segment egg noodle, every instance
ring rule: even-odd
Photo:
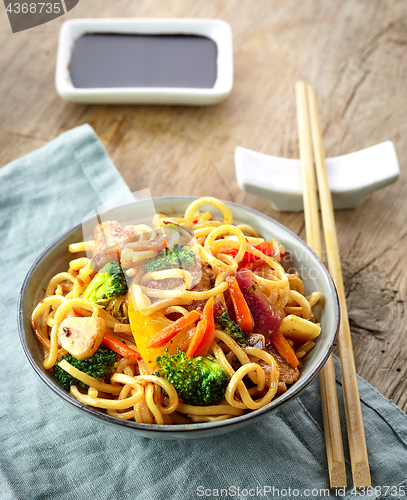
[[[225,420],[265,406],[279,393],[298,378],[298,369],[291,367],[274,349],[268,349],[263,335],[255,332],[248,336],[249,346],[243,347],[216,325],[213,338],[208,354],[214,357],[230,378],[223,400],[216,405],[196,406],[184,403],[171,383],[157,374],[154,362],[122,356],[118,355],[110,381],[103,382],[81,371],[62,358],[67,352],[58,341],[58,333],[62,323],[67,317],[100,318],[106,331],[136,353],[140,351],[134,339],[131,325],[120,321],[105,308],[82,296],[95,275],[93,258],[79,257],[71,261],[67,272],[56,274],[48,283],[43,300],[36,306],[32,314],[32,327],[44,351],[44,368],[51,371],[57,363],[66,372],[89,387],[87,391],[71,384],[70,394],[84,405],[104,409],[108,415],[119,419],[148,424],[177,424]],[[131,226],[133,233],[148,246],[152,233],[156,234],[172,224],[194,236],[189,245],[201,266],[212,272],[210,289],[195,289],[193,271],[181,269],[167,269],[149,272],[144,271],[142,265],[158,254],[156,249],[135,251],[131,243],[120,248],[120,261],[129,282],[128,298],[135,309],[147,319],[159,313],[170,321],[187,316],[197,302],[202,300],[201,307],[212,297],[222,310],[231,309],[227,278],[241,270],[243,260],[258,263],[252,268],[253,278],[258,288],[281,314],[282,319],[280,331],[299,360],[311,350],[320,331],[320,326],[316,323],[312,308],[321,297],[319,291],[305,297],[303,283],[298,273],[286,273],[281,262],[286,250],[276,239],[268,242],[273,251],[264,253],[259,245],[265,242],[252,226],[245,224],[233,225],[233,215],[226,204],[214,198],[206,197],[191,202],[182,217],[172,217],[159,212],[153,219],[153,228],[145,225]],[[96,255],[97,245],[93,240],[70,245],[69,250],[73,253],[88,251]],[[152,282],[163,282],[171,279],[184,284],[173,288],[148,286]],[[222,220],[215,220],[211,212],[199,210],[202,205],[209,205],[222,212]],[[178,346],[185,351],[189,344]],[[193,324],[189,339],[197,326]],[[281,377],[289,372],[284,381]]]

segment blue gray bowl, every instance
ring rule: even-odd
[[[247,223],[253,226],[265,240],[275,238],[280,242],[293,254],[295,265],[301,272],[306,294],[316,291],[322,292],[322,300],[314,309],[322,330],[315,347],[304,359],[304,365],[299,378],[286,392],[261,409],[225,421],[179,425],[150,425],[116,419],[107,415],[101,410],[83,405],[55,383],[52,374],[43,368],[43,354],[42,349],[32,330],[30,322],[31,314],[36,305],[43,297],[43,288],[52,276],[68,269],[68,264],[72,257],[68,250],[69,244],[83,240],[82,223],[76,226],[62,235],[43,251],[34,263],[26,277],[20,293],[18,309],[18,324],[21,343],[28,360],[37,374],[46,385],[65,401],[82,412],[84,416],[92,417],[100,422],[121,427],[143,437],[165,439],[195,438],[216,435],[236,430],[258,421],[277,410],[297,397],[315,378],[328,358],[334,346],[339,326],[339,307],[336,289],[328,272],[324,265],[298,236],[277,222],[254,210],[232,203],[227,203],[234,216],[234,223]],[[171,215],[182,214],[194,198],[186,197],[166,197],[153,199],[156,212],[164,212]],[[131,213],[136,214],[147,211],[151,204],[147,201],[139,201],[126,206],[115,209],[108,215],[110,219],[117,219],[124,223],[134,223],[135,217],[130,220],[125,220]],[[207,208],[211,211],[216,212],[211,206]]]

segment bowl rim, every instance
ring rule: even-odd
[[[334,283],[324,263],[298,235],[276,220],[256,210],[234,202],[221,200],[227,205],[232,205],[252,213],[257,217],[268,219],[290,234],[307,251],[311,252],[319,264],[321,269],[327,280],[333,299],[335,332],[324,354],[306,379],[296,382],[291,386],[292,391],[287,391],[274,399],[267,405],[259,409],[248,412],[243,415],[220,421],[172,425],[146,424],[128,420],[122,420],[108,415],[83,404],[74,398],[67,392],[49,379],[37,364],[33,358],[26,342],[24,325],[23,308],[25,293],[32,276],[38,264],[51,249],[56,246],[58,242],[76,231],[82,226],[82,222],[77,224],[55,238],[38,256],[30,268],[24,280],[19,294],[17,314],[17,321],[20,341],[24,352],[29,362],[39,377],[49,388],[66,402],[92,417],[109,424],[118,425],[124,428],[151,432],[151,436],[144,436],[154,438],[154,434],[159,435],[191,434],[197,431],[209,430],[214,428],[219,429],[230,430],[246,421],[252,420],[251,424],[266,413],[277,410],[298,396],[312,383],[328,359],[332,352],[338,335],[340,323],[340,312],[338,294]],[[152,201],[191,200],[199,199],[199,197],[187,196],[166,196],[152,198]],[[115,209],[141,202],[145,200],[136,200],[130,203],[112,208]]]

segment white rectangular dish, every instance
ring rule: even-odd
[[[223,21],[208,19],[136,19],[78,19],[65,22],[62,27],[60,33],[57,59],[55,84],[58,95],[65,100],[78,103],[129,104],[170,104],[193,105],[208,105],[217,103],[228,97],[233,87],[233,64],[232,33],[229,24]],[[216,45],[216,79],[212,88],[165,87],[115,87],[81,88],[75,87],[72,81],[70,70],[70,64],[75,41],[81,37],[91,34],[153,35],[187,35],[205,37],[214,41]]]

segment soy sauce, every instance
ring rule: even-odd
[[[69,69],[73,85],[77,88],[160,87],[181,88],[213,88],[217,77],[217,45],[212,39],[203,36],[187,35],[150,35],[128,34],[94,33],[81,36],[74,43]]]

